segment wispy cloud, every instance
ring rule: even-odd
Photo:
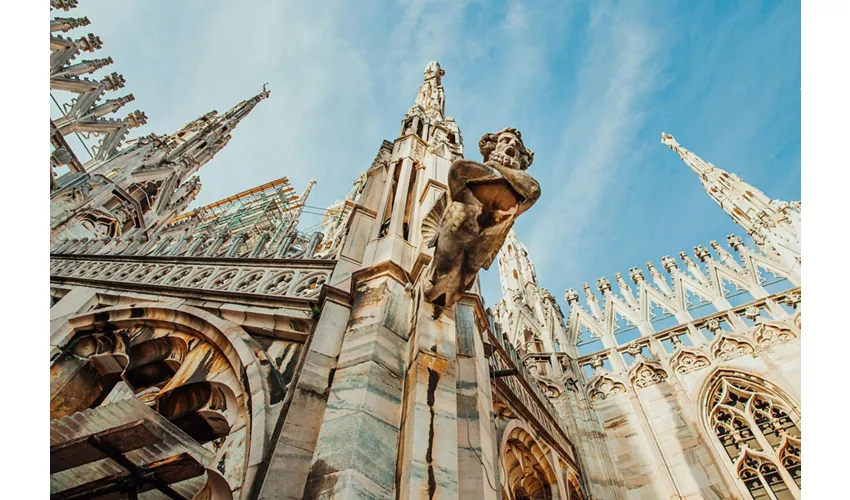
[[[611,197],[605,193],[617,181],[626,162],[633,161],[634,131],[642,125],[647,104],[644,99],[653,88],[660,69],[658,61],[660,54],[659,34],[641,20],[638,9],[622,4],[618,7],[596,4],[590,14],[587,50],[582,56],[574,98],[562,121],[564,125],[557,150],[555,172],[546,188],[528,244],[534,255],[539,269],[551,269],[557,264],[561,273],[568,273],[572,262],[580,266],[576,253],[582,249],[592,250],[588,234],[603,227],[611,214]]]

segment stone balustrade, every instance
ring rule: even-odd
[[[90,239],[86,238],[67,240],[55,246],[50,255],[83,255],[157,257],[205,257],[243,259],[322,259],[315,253],[323,238],[323,234],[319,231],[310,235],[294,232],[275,239],[268,231],[258,235],[239,233],[234,235],[226,234],[207,234],[176,236],[132,236],[126,239],[118,238]]]
[[[52,282],[115,288],[121,288],[191,297],[234,297],[251,298],[251,302],[260,303],[276,302],[282,299],[293,299],[318,300],[323,284],[328,280],[336,261],[325,260],[191,257],[153,256],[93,255],[59,254],[51,256],[50,270]]]
[[[491,331],[490,340],[494,346],[498,346],[490,358],[490,364],[491,370],[498,370],[517,369],[517,375],[497,378],[492,382],[497,388],[507,395],[512,397],[514,404],[518,404],[525,412],[530,421],[545,435],[560,447],[563,454],[571,459],[575,460],[574,448],[562,424],[554,407],[549,400],[543,393],[521,360],[519,355],[510,343]]]
[[[745,354],[756,355],[778,343],[785,342],[800,335],[800,317],[801,287],[797,287],[735,307],[678,325],[615,347],[605,349],[579,357],[576,362],[589,373],[594,364],[604,360],[623,359],[622,370],[617,369],[618,362],[612,362],[614,372],[627,371],[635,364],[635,356],[638,352],[644,357],[668,363],[673,370],[682,373],[708,366],[712,359],[727,360]]]

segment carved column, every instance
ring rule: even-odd
[[[413,161],[408,156],[402,160],[402,166],[395,192],[388,234],[391,234],[403,237],[402,227],[407,196],[411,177]]]
[[[406,370],[402,426],[399,454],[399,498],[458,498],[458,406],[457,389],[458,375],[455,319],[452,311],[445,311],[434,319],[434,307],[419,296],[415,330],[409,344],[411,354]]]
[[[406,279],[404,272],[389,263],[356,273],[352,279],[357,285],[352,311],[346,327],[336,370],[330,377],[329,394],[303,498],[361,498],[365,497],[392,498],[396,496],[396,462],[400,436],[404,373],[407,354],[406,342],[410,334],[410,297],[404,286]]]
[[[264,475],[256,483],[262,483],[258,498],[272,498],[291,499],[310,498],[304,491],[327,405],[330,386],[335,377],[344,331],[349,318],[351,306],[341,299],[345,294],[330,288],[325,288],[329,292],[322,309],[321,314],[304,356],[302,365],[296,370],[299,374],[297,379],[293,380],[288,412],[282,418],[281,428],[274,441],[274,451],[266,464],[258,466],[258,474]]]
[[[457,421],[458,449],[458,492],[460,498],[478,498],[497,499],[499,495],[498,486],[499,478],[496,462],[498,458],[493,449],[493,444],[496,440],[491,422],[492,402],[488,363],[485,356],[482,333],[479,329],[474,301],[464,298],[456,307],[455,315],[457,343]]]

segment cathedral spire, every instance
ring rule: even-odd
[[[241,102],[235,106],[233,108],[223,115],[225,119],[233,121],[233,127],[253,110],[257,103],[269,97],[270,91],[266,89],[267,83],[263,85],[263,90],[252,98]]]
[[[445,96],[441,78],[446,74],[438,62],[432,61],[427,64],[424,73],[424,80],[419,89],[414,103],[414,107],[418,107],[428,115],[437,114],[433,118],[443,119],[445,110]]]
[[[790,264],[799,264],[800,243],[799,220],[800,214],[799,203],[790,204],[784,201],[771,199],[761,191],[744,181],[735,174],[731,174],[702,159],[691,151],[681,146],[671,134],[662,133],[662,143],[677,153],[684,163],[699,176],[705,190],[731,218],[749,234],[762,251],[779,256]]]

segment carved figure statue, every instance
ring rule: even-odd
[[[531,207],[541,194],[539,183],[525,172],[533,160],[533,152],[525,147],[518,129],[508,128],[494,134],[485,134],[479,142],[479,147],[484,163],[466,159],[453,161],[448,174],[448,191],[435,204],[423,221],[422,236],[428,247],[435,247],[429,275],[424,285],[425,299],[441,308],[451,308],[468,288],[481,268],[488,269],[497,255],[517,217]]]

